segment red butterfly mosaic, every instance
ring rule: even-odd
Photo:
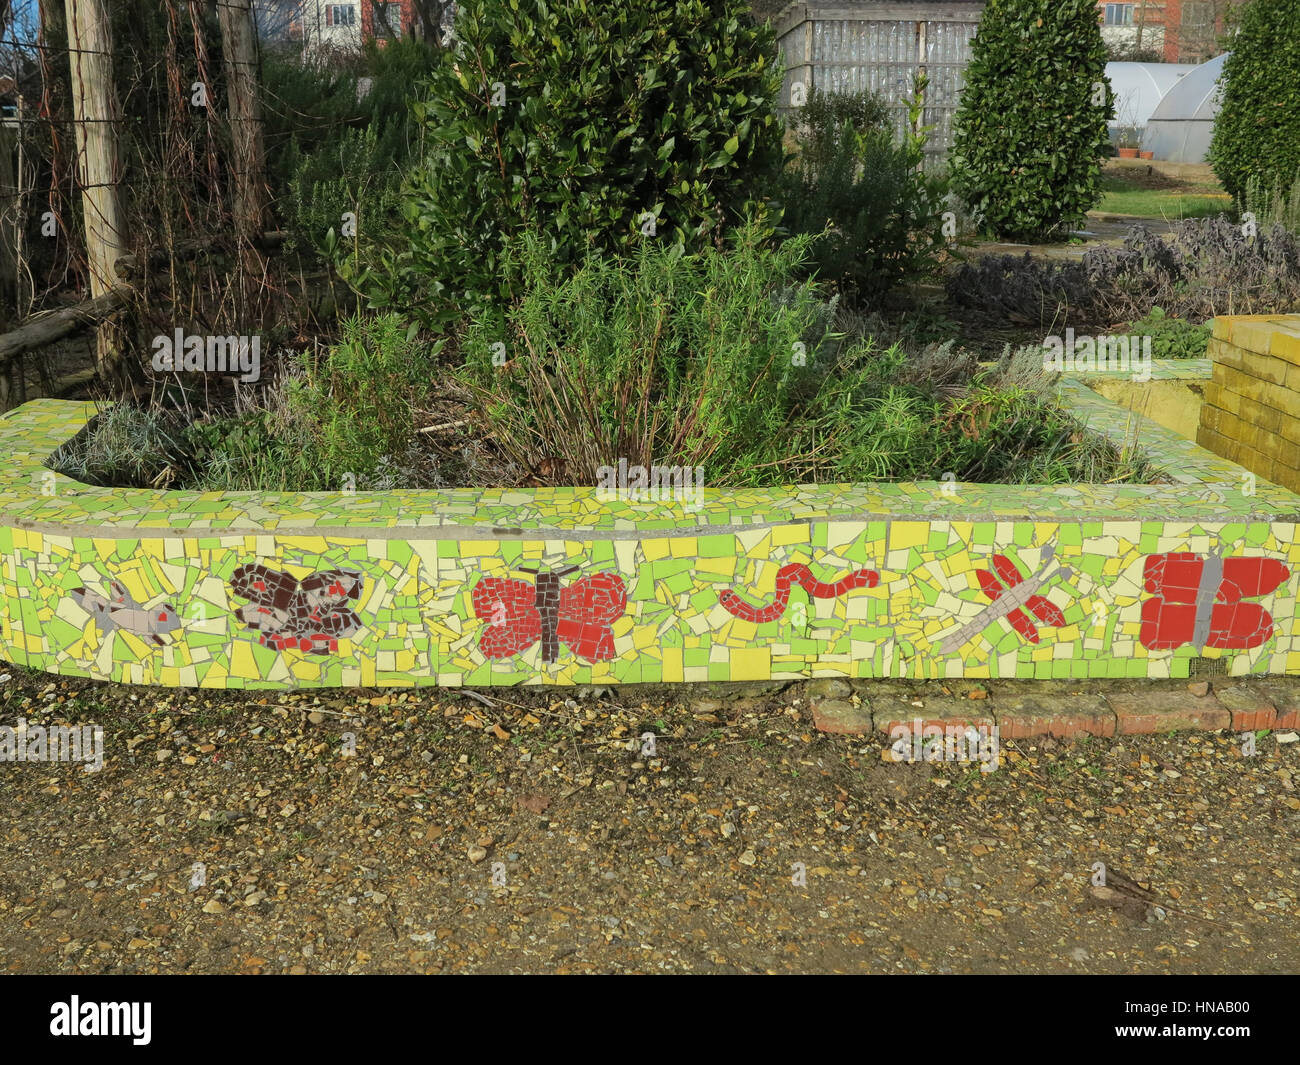
[[[1143,602],[1139,641],[1150,650],[1172,649],[1189,643],[1196,647],[1242,650],[1261,646],[1273,633],[1273,617],[1260,604],[1245,601],[1271,593],[1290,577],[1289,569],[1278,560],[1258,557],[1223,557],[1185,552],[1171,552],[1148,556],[1144,568],[1145,590],[1156,597]]]
[[[549,663],[557,660],[561,643],[578,656],[595,662],[616,658],[611,624],[625,614],[627,597],[624,582],[617,573],[606,571],[585,576],[562,588],[560,578],[578,569],[574,564],[551,571],[523,568],[519,571],[535,575],[534,583],[511,578],[481,577],[470,594],[475,616],[489,623],[479,642],[480,651],[489,659],[506,659],[516,655],[541,640],[541,661]]]

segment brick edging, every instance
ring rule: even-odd
[[[1300,689],[1253,678],[1211,689],[1208,683],[1193,683],[1180,690],[1134,688],[1128,691],[1063,696],[1050,694],[973,700],[950,697],[927,697],[909,702],[898,698],[875,698],[868,689],[850,695],[811,696],[809,703],[815,727],[822,732],[851,735],[888,734],[897,724],[912,728],[918,719],[922,726],[997,726],[1003,739],[1040,737],[1067,738],[1085,735],[1102,737],[1193,730],[1202,731],[1280,729],[1300,729]]]

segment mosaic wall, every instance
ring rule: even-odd
[[[487,685],[747,680],[798,677],[1186,677],[1194,659],[1222,659],[1228,673],[1299,673],[1300,498],[1147,422],[1140,445],[1168,469],[1171,483],[1146,486],[852,485],[705,494],[699,512],[670,503],[598,502],[595,489],[451,491],[268,496],[98,489],[52,474],[41,462],[94,414],[90,405],[41,400],[0,418],[0,444],[13,456],[0,487],[0,655],[29,668],[136,683],[216,687]],[[1061,386],[1070,407],[1117,441],[1133,430],[1133,417],[1072,379]]]

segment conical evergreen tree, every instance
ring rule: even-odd
[[[1003,239],[1041,239],[1079,222],[1100,199],[1100,166],[1108,147],[1107,122],[1113,113],[1113,95],[1104,73],[1107,57],[1093,0],[989,0],[972,45],[972,57],[955,123],[954,144],[950,158],[955,189],[986,228]]]
[[[1279,184],[1289,188],[1300,174],[1300,34],[1300,0],[1254,0],[1240,12],[1239,29],[1230,43],[1231,53],[1225,61],[1221,81],[1221,104],[1209,153],[1209,160],[1228,193],[1241,198],[1249,181],[1258,181],[1267,192]]]

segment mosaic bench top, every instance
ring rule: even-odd
[[[717,534],[780,523],[915,518],[990,521],[1068,517],[1084,520],[1164,518],[1239,520],[1300,520],[1300,496],[1260,479],[1243,492],[1242,469],[1148,421],[1136,433],[1138,444],[1173,482],[1153,485],[986,485],[934,482],[789,486],[757,489],[704,488],[699,509],[677,501],[607,500],[598,488],[518,488],[294,493],[209,493],[96,487],[76,482],[43,466],[51,453],[81,430],[99,409],[94,404],[38,399],[0,417],[0,451],[11,457],[0,477],[0,520],[20,527],[82,530],[135,528],[156,535],[176,534],[367,530],[367,536],[410,535],[433,539],[475,530],[490,538],[525,530],[574,531],[612,537],[703,528]],[[1134,438],[1134,417],[1071,378],[1061,381],[1062,402],[1091,428],[1117,441]]]

